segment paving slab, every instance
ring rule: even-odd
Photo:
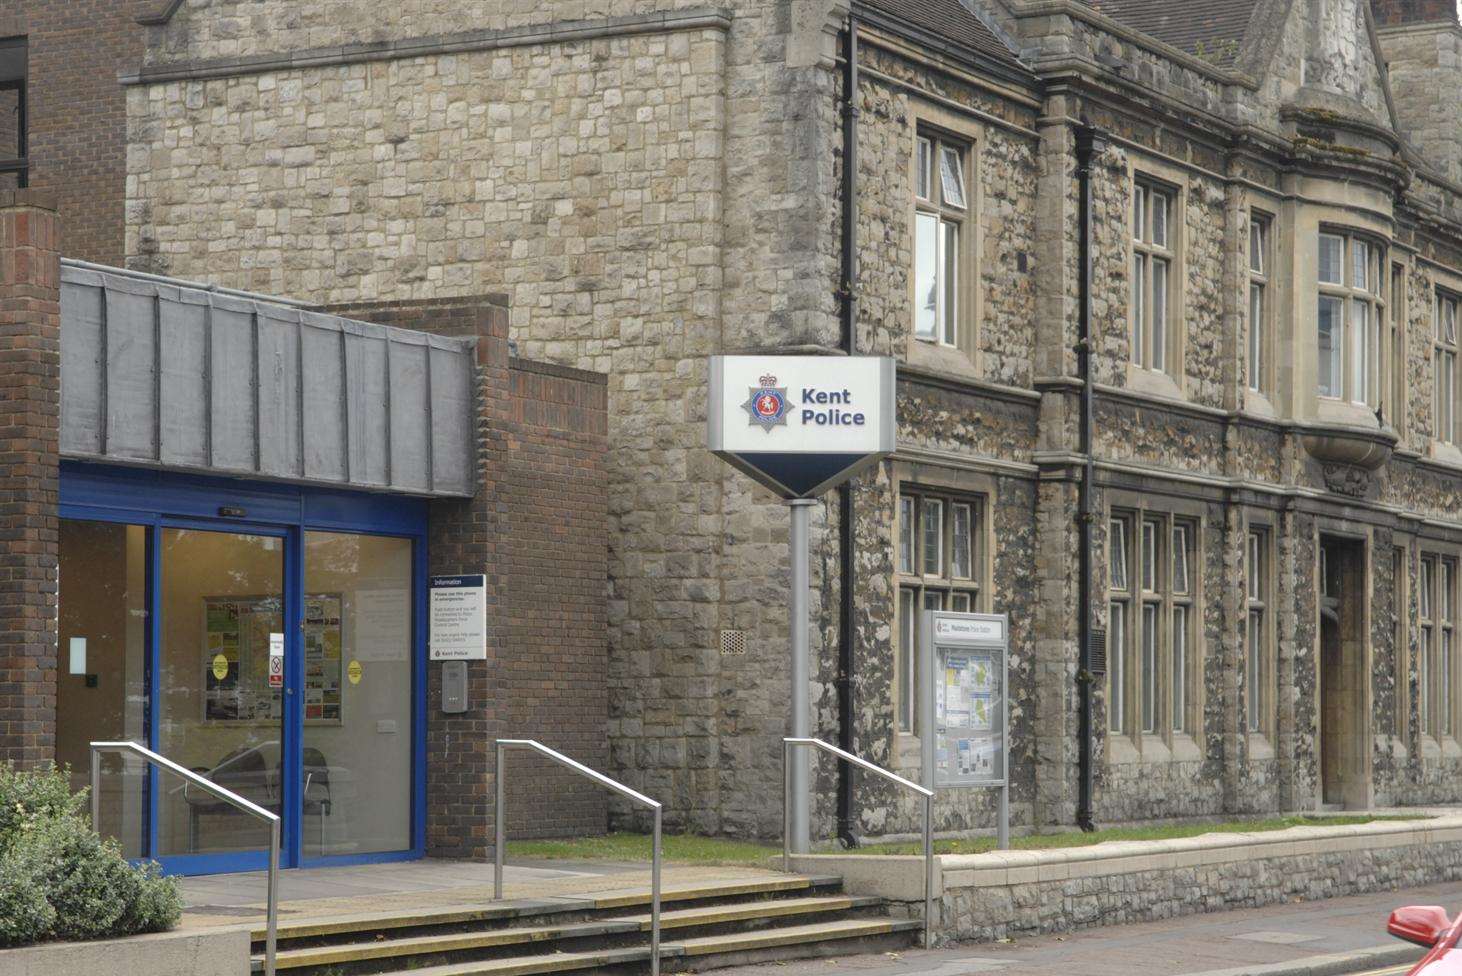
[[[1421,951],[1391,938],[1384,929],[1391,909],[1406,904],[1440,904],[1453,913],[1462,909],[1462,882],[1358,896],[1184,917],[1150,923],[1085,930],[1071,934],[1000,943],[971,944],[928,951],[918,950],[730,968],[718,971],[718,976],[833,976],[843,973],[865,976],[961,976],[987,973],[1035,976],[1199,976],[1320,976],[1327,973],[1361,972],[1420,958]]]
[[[357,867],[294,869],[280,872],[280,921],[295,922],[385,912],[406,912],[457,907],[486,907],[493,904],[493,865],[471,862],[429,860]],[[650,867],[643,863],[553,861],[512,863],[504,868],[504,900],[562,899],[567,904],[579,899],[634,898],[650,890]],[[181,878],[185,907],[180,929],[196,929],[257,923],[264,913],[267,884],[266,872]],[[672,864],[661,867],[663,892],[750,881],[787,881],[787,874],[760,868]]]

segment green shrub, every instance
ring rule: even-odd
[[[86,939],[171,929],[181,914],[181,896],[175,879],[161,877],[157,864],[130,865],[114,840],[100,838],[81,813],[86,801],[86,791],[71,795],[65,771],[52,769],[29,773],[0,764],[0,801],[6,805],[0,828],[0,945],[15,945],[49,938]]]
[[[0,764],[0,849],[8,846],[13,834],[27,823],[39,819],[53,819],[81,815],[87,800],[87,792],[71,793],[68,772],[53,765],[36,771],[20,771],[9,763]]]

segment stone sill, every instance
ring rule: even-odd
[[[1170,840],[1109,842],[1080,848],[1022,851],[994,851],[972,855],[936,855],[933,892],[936,899],[953,889],[994,887],[1171,870],[1204,865],[1244,863],[1266,859],[1462,842],[1462,814],[1450,812],[1414,821],[1390,821],[1329,827],[1303,826],[1257,833],[1212,833]],[[843,875],[848,891],[910,902],[922,902],[924,891],[923,857],[918,855],[794,854],[791,867],[797,872]],[[1427,811],[1417,810],[1418,817],[1428,817]]]

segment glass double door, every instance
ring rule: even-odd
[[[58,692],[58,758],[84,772],[86,742],[129,737],[282,817],[285,865],[338,855],[374,855],[412,848],[413,542],[410,538],[265,527],[239,531],[203,524],[131,524],[63,519],[61,530],[60,640],[63,663]],[[102,829],[119,837],[129,855],[156,857],[174,871],[240,870],[261,865],[269,828],[202,790],[114,758],[102,783]]]

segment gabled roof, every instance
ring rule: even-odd
[[[1153,38],[1205,59],[1219,67],[1232,65],[1243,43],[1255,9],[1262,0],[1083,0],[1094,10]]]
[[[1026,70],[1013,52],[990,28],[959,0],[860,0],[858,7],[884,14],[896,21],[954,45],[971,51],[1005,67],[1025,74]]]

